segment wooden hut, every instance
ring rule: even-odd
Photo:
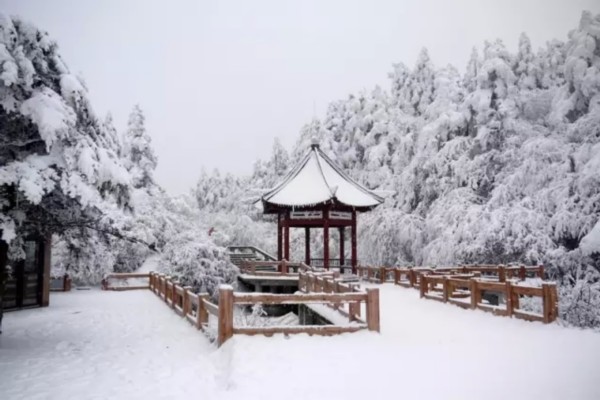
[[[10,265],[10,273],[5,282],[5,287],[3,299],[2,299],[4,310],[8,310],[44,306],[49,306],[50,278],[51,235],[46,237],[36,236],[28,237],[24,242],[25,259],[14,261],[8,260],[8,251],[6,242],[0,240],[0,268],[4,269],[7,263]]]

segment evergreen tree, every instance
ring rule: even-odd
[[[124,155],[127,161],[127,165],[128,169],[132,175],[134,187],[139,188],[147,188],[154,184],[153,174],[157,164],[157,158],[151,146],[151,137],[146,133],[145,122],[145,118],[140,107],[136,104],[130,114],[128,122],[128,127],[124,137]]]
[[[515,58],[513,69],[517,82],[518,87],[522,90],[532,90],[541,87],[541,79],[539,67],[536,62],[535,56],[532,50],[530,39],[525,33],[521,33],[519,40],[518,52]]]
[[[108,134],[95,116],[87,98],[87,91],[82,81],[71,73],[60,57],[57,46],[46,33],[19,19],[0,14],[0,126],[2,131],[0,150],[0,223],[2,260],[6,259],[6,251],[10,248],[9,263],[24,255],[19,249],[24,237],[30,234],[47,235],[85,227],[94,232],[112,230],[104,217],[118,205],[125,206],[129,204],[130,178],[114,150],[106,146]],[[3,282],[6,278],[6,265],[0,265],[0,316],[1,312]],[[80,240],[84,241],[88,238],[81,235]]]

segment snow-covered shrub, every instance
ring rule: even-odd
[[[230,284],[234,283],[239,269],[229,261],[225,248],[217,246],[208,239],[205,234],[192,231],[185,231],[172,239],[165,247],[161,256],[160,267],[162,272],[172,276],[181,282],[184,286],[188,285],[201,292],[207,292],[215,297],[218,291],[218,286],[225,283]]]

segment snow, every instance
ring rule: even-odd
[[[59,138],[64,136],[69,127],[75,124],[75,115],[72,109],[66,105],[63,99],[55,92],[48,88],[44,88],[36,92],[29,98],[22,103],[20,110],[22,114],[29,117],[38,127],[40,135],[45,142],[48,148]]]
[[[581,241],[581,248],[584,254],[591,254],[595,252],[600,252],[600,220],[598,220],[594,227]]]
[[[322,304],[306,304],[306,306],[332,323],[337,326],[353,326],[359,323],[355,321],[349,321],[349,318],[345,316],[339,312],[326,305]]]
[[[15,312],[5,315],[4,330],[0,340],[0,399],[50,399],[55,398],[108,399],[169,398],[172,393],[172,384],[181,393],[193,394],[197,388],[212,380],[211,370],[206,368],[212,347],[193,327],[182,320],[149,291],[135,291],[119,294],[93,290],[51,294],[50,308]]]
[[[367,207],[379,205],[383,200],[376,195],[354,182],[342,171],[333,165],[333,161],[326,157],[316,146],[304,158],[282,183],[264,196],[263,200],[276,204],[294,206],[304,206],[322,203],[334,198],[347,205],[359,207]]]
[[[4,332],[0,337],[0,399],[53,399],[66,398],[89,399],[159,399],[192,397],[206,399],[340,399],[389,398],[450,399],[600,399],[597,375],[600,365],[600,335],[594,332],[492,316],[480,311],[463,310],[455,306],[419,299],[417,291],[386,285],[381,285],[381,334],[362,332],[329,337],[310,337],[306,335],[263,337],[235,336],[218,350],[199,332],[149,291],[115,292],[88,291],[51,294],[50,308],[14,312],[5,315]]]
[[[9,53],[5,45],[0,43],[0,65],[2,65],[0,76],[0,81],[1,79],[6,87],[10,86],[18,81],[18,69],[13,57]]]

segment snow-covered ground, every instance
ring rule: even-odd
[[[186,321],[176,315],[149,291],[103,292],[96,290],[52,294],[51,307],[10,313],[5,316],[4,332],[0,337],[0,399],[176,399],[183,398],[214,399],[402,399],[599,399],[600,333],[491,316],[479,311],[462,310],[454,306],[418,299],[418,291],[385,285],[381,289],[382,331],[380,335],[365,332],[326,338],[300,336],[264,338],[236,336],[219,350]]]

